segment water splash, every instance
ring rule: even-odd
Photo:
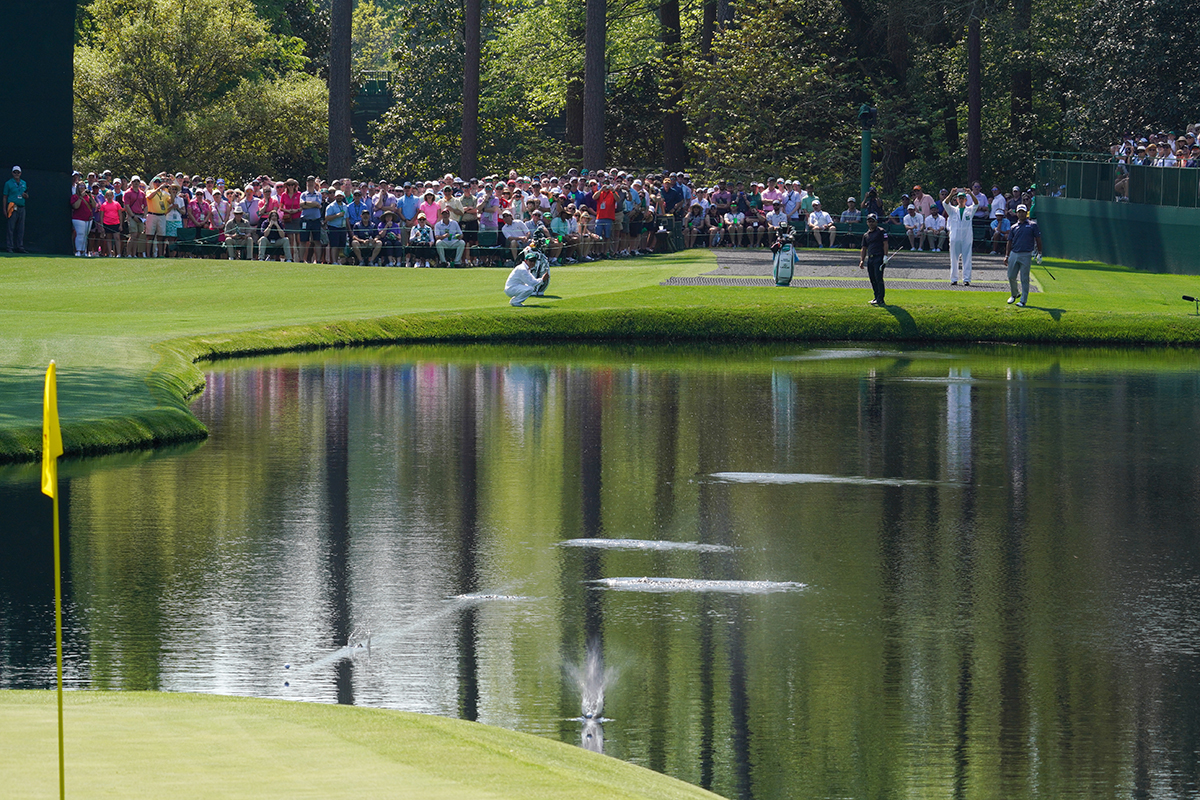
[[[605,666],[602,647],[599,639],[593,638],[588,643],[585,658],[581,665],[567,665],[567,672],[575,681],[580,691],[581,716],[579,720],[582,724],[580,735],[582,748],[602,754],[604,742],[603,722],[608,721],[603,716],[606,689],[616,680],[616,670]]]
[[[800,591],[807,588],[807,584],[796,582],[730,580],[712,580],[681,578],[647,577],[618,577],[589,581],[594,585],[619,591],[635,591],[657,593],[700,592],[711,592],[733,594],[763,594]]]
[[[561,541],[556,544],[561,547],[569,547],[620,550],[662,551],[717,552],[725,553],[735,551],[737,548],[731,546],[690,542],[684,542],[615,538],[580,538]]]

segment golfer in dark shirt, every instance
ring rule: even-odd
[[[863,235],[859,269],[867,268],[868,273],[874,294],[874,299],[870,301],[870,305],[885,306],[884,293],[885,289],[883,279],[884,261],[888,253],[888,246],[887,235],[878,224],[878,216],[873,213],[867,216],[868,231]]]

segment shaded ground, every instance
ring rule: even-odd
[[[904,250],[895,253],[884,272],[888,287],[900,289],[932,289],[965,291],[1008,292],[1007,272],[1002,257],[975,254],[972,261],[973,269],[971,286],[949,286],[949,253],[915,252]],[[859,269],[859,251],[848,249],[821,249],[803,248],[797,251],[798,262],[792,285],[801,287],[858,288],[869,284],[865,271]],[[715,252],[718,268],[695,278],[671,278],[664,285],[773,285],[771,252],[765,248],[754,249],[720,249]],[[1035,278],[1031,283],[1031,292],[1039,292],[1040,288]]]

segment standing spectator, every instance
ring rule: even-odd
[[[915,206],[919,216],[923,219],[930,214],[934,204],[933,198],[929,195],[924,193],[921,185],[915,185],[913,188],[913,194],[910,202]]]
[[[1038,224],[1028,219],[1028,207],[1020,203],[1017,207],[1017,223],[1012,228],[1008,242],[1005,261],[1007,267],[1011,293],[1008,303],[1026,307],[1029,291],[1031,262],[1035,248],[1040,262],[1042,251],[1042,241]],[[1020,293],[1018,297],[1017,280],[1019,274],[1020,280]]]
[[[300,226],[299,238],[300,246],[297,258],[302,263],[314,263],[319,261],[322,208],[322,196],[318,189],[316,177],[309,175],[306,181],[306,190],[300,194],[299,202],[300,212]]]
[[[994,218],[997,211],[1004,213],[1007,211],[1007,202],[1003,194],[998,186],[993,186],[991,190],[992,196],[990,203],[991,214]]]
[[[868,231],[863,235],[860,256],[859,269],[866,267],[873,291],[874,296],[870,303],[871,305],[884,306],[885,287],[883,278],[884,262],[888,253],[888,236],[878,224],[878,218],[876,214],[872,213],[867,216]]]
[[[440,219],[434,227],[434,233],[439,262],[439,265],[446,265],[461,266],[464,248],[460,224],[453,219],[449,208],[442,208],[440,214]]]
[[[910,246],[910,251],[915,251],[923,249],[924,233],[924,219],[920,214],[915,205],[911,204],[907,206],[907,213],[904,217],[902,223],[905,227],[906,233]]]
[[[596,211],[596,233],[603,239],[602,250],[602,256],[609,257],[613,248],[613,234],[617,199],[610,182],[606,180],[599,190],[595,195]]]
[[[127,256],[145,257],[146,252],[145,231],[148,207],[146,195],[143,190],[143,183],[138,175],[134,175],[130,180],[129,188],[124,194],[125,217],[129,235],[128,244],[125,250]]]
[[[177,251],[178,234],[183,222],[183,216],[186,211],[186,201],[181,192],[181,187],[172,182],[167,188],[167,211],[162,221],[164,255],[175,255]]]
[[[26,253],[24,245],[25,209],[28,195],[26,182],[22,178],[22,169],[15,165],[12,169],[12,177],[5,183],[3,191],[3,201],[8,222],[7,227],[7,249],[9,253],[15,252]]]
[[[972,185],[972,189],[970,195],[976,210],[974,215],[977,220],[990,220],[989,209],[989,204],[987,195],[983,193],[980,181],[975,181]]]
[[[995,218],[990,225],[991,233],[992,249],[989,255],[998,255],[1001,248],[1008,238],[1011,227],[1011,222],[1007,219],[1002,209],[995,212]]]
[[[343,190],[335,191],[333,201],[325,208],[324,217],[327,228],[327,232],[329,252],[327,261],[338,265],[345,254],[347,243],[347,230],[348,208]]]
[[[866,197],[860,213],[867,215],[874,213],[878,220],[886,216],[885,210],[879,200],[876,189],[870,188],[867,193]]]
[[[829,242],[828,246],[833,249],[836,236],[836,229],[830,215],[822,209],[820,199],[814,199],[811,205],[812,209],[808,216],[808,228],[813,234],[819,249],[823,249],[822,240],[822,233],[827,233]]]
[[[418,208],[419,213],[425,214],[427,220],[431,225],[439,220],[441,208],[436,199],[436,192],[431,188],[424,190],[422,197],[422,201]]]
[[[800,181],[795,180],[791,182],[791,189],[786,192],[783,201],[783,212],[787,215],[790,225],[797,231],[803,230],[807,212],[804,203],[806,196],[801,189]]]
[[[971,252],[974,234],[972,220],[976,207],[968,201],[968,192],[964,189],[958,188],[951,191],[955,202],[947,211],[947,226],[951,259],[950,277],[952,287],[958,283],[957,271],[960,259],[962,263],[962,274],[964,285],[970,286],[971,268]]]
[[[99,205],[104,232],[103,242],[109,256],[119,258],[121,254],[121,220],[123,209],[120,203],[116,201],[113,189],[107,189],[104,193],[102,201]]]
[[[284,228],[288,235],[290,250],[294,257],[303,260],[300,248],[300,237],[302,228],[301,217],[301,195],[298,182],[295,178],[288,178],[279,189],[279,205],[281,221]],[[289,255],[288,260],[293,260]]]
[[[87,240],[94,212],[92,200],[87,184],[80,173],[76,172],[73,177],[75,181],[70,201],[72,225],[74,232],[74,256],[81,257],[89,254]]]

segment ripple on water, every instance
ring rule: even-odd
[[[915,479],[885,478],[872,478],[861,476],[841,476],[822,474],[798,473],[738,472],[719,472],[708,475],[714,480],[727,483],[774,485],[813,484],[839,484],[877,486],[953,486],[957,483]]]
[[[700,543],[616,538],[577,538],[558,542],[557,546],[564,547],[640,551],[680,551],[703,552],[732,552],[738,549],[732,546]]]
[[[763,594],[800,591],[807,588],[807,584],[796,582],[721,580],[713,580],[661,577],[616,577],[595,580],[588,582],[599,587],[621,591],[653,592],[660,593],[695,592],[708,592],[732,594]]]

